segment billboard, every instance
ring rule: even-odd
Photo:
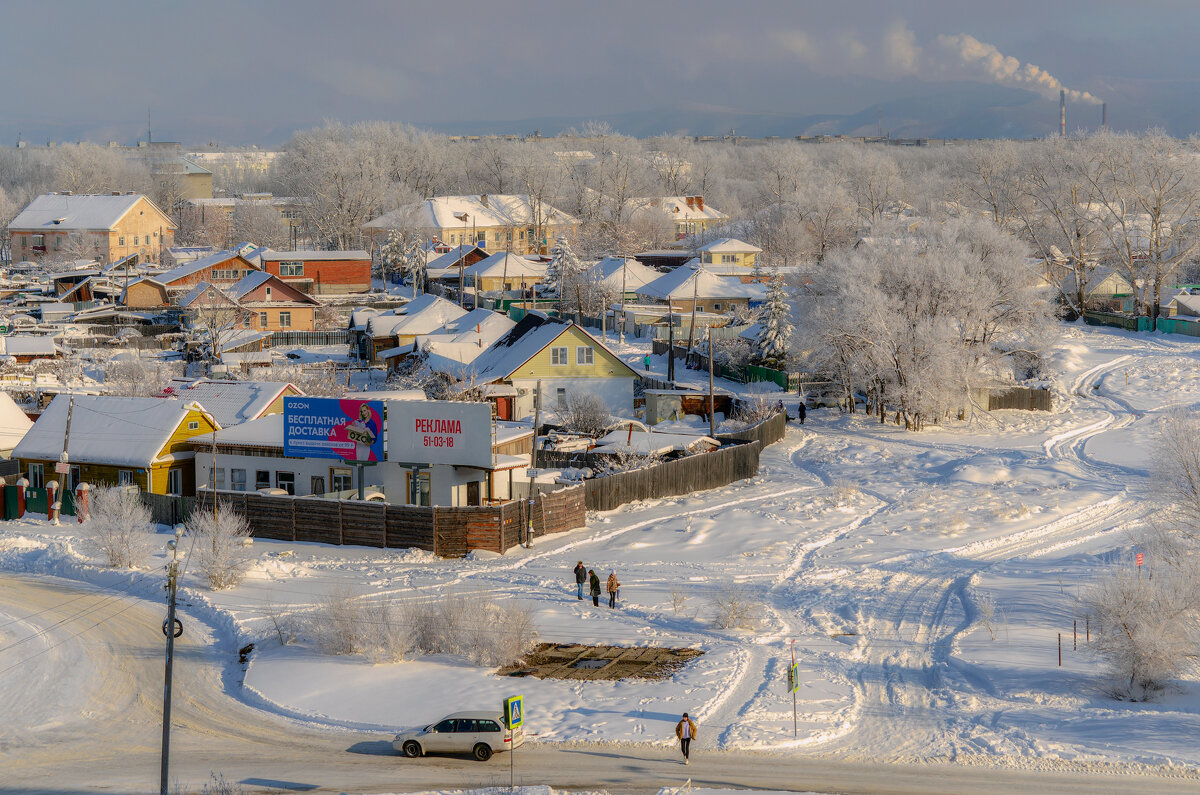
[[[329,398],[285,397],[284,402],[284,456],[328,458],[350,461],[379,461],[383,459],[383,402],[375,401]]]
[[[388,460],[409,463],[445,464],[488,468],[492,467],[492,423],[491,404],[445,401],[388,401]]]

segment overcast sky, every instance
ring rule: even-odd
[[[590,2],[519,0],[443,0],[439,2],[269,1],[140,2],[129,0],[35,3],[0,0],[0,64],[0,143],[12,145],[17,133],[36,143],[81,138],[131,141],[144,136],[149,108],[158,140],[240,143],[271,142],[324,120],[394,119],[420,125],[472,120],[524,120],[546,117],[586,118],[677,110],[799,114],[850,114],[883,102],[948,91],[952,81],[1014,87],[1042,99],[1054,114],[1060,85],[1070,90],[1075,105],[1106,99],[1112,117],[1132,127],[1143,119],[1187,135],[1198,87],[1200,3],[1177,0],[1130,2],[1071,0],[808,2],[800,0],[597,0]]]

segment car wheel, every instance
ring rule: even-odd
[[[415,741],[411,740],[405,742],[402,747],[402,751],[404,755],[410,758],[416,758],[421,756],[422,754],[421,746]]]
[[[473,754],[476,759],[480,761],[486,761],[490,759],[493,754],[491,747],[484,743],[479,743],[474,746]]]

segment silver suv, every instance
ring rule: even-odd
[[[480,761],[487,761],[495,752],[506,751],[523,744],[524,737],[522,727],[517,727],[514,732],[504,728],[502,717],[495,713],[484,711],[454,713],[422,729],[398,734],[393,741],[393,748],[408,757],[415,758],[427,753],[458,753],[471,754]]]

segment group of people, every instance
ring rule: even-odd
[[[580,559],[574,569],[574,573],[577,587],[577,600],[584,600],[584,585],[587,584],[594,606],[599,606],[599,600],[602,591],[600,579],[594,570],[586,568]],[[609,598],[609,608],[615,608],[620,584],[613,569],[607,579],[606,587]]]

